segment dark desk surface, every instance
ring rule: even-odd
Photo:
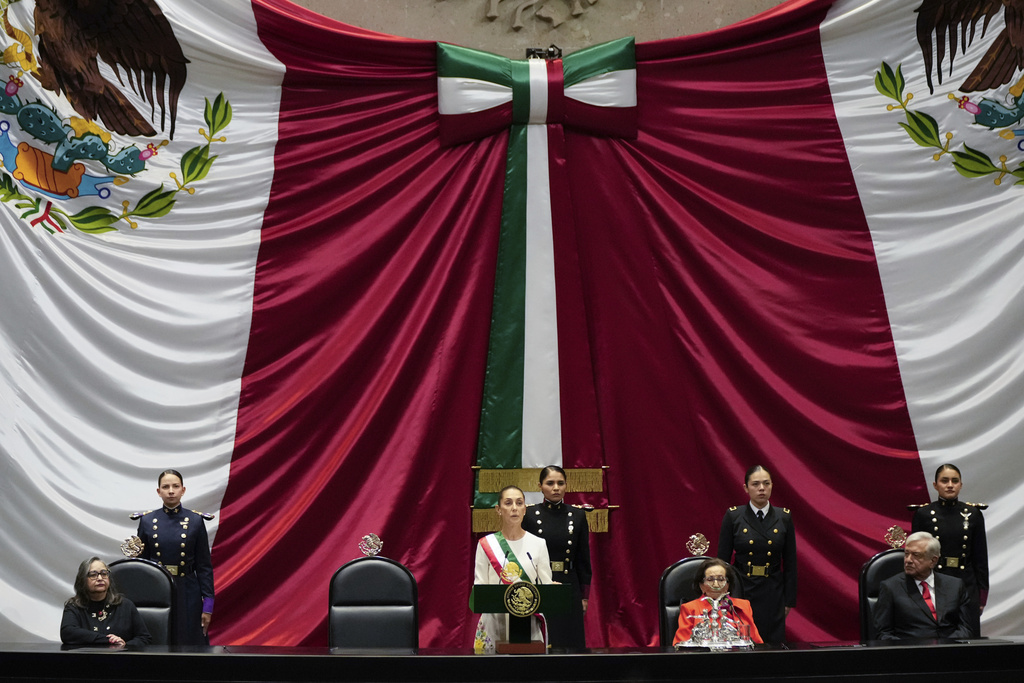
[[[952,641],[908,641],[864,644],[848,642],[797,643],[726,652],[693,649],[677,652],[669,648],[616,648],[550,652],[545,655],[474,655],[471,649],[369,650],[351,651],[339,649],[229,646],[174,648],[156,646],[118,651],[93,648],[63,649],[57,644],[0,644],[0,675],[6,680],[53,680],[296,681],[544,681],[698,680],[713,681],[884,681],[891,683],[955,678],[961,674],[969,680],[1022,680],[1024,669],[1024,637]]]

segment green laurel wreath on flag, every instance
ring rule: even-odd
[[[205,144],[192,148],[181,157],[180,163],[181,179],[174,171],[169,174],[177,187],[165,190],[163,183],[139,199],[132,208],[130,201],[122,201],[122,210],[119,214],[101,206],[88,207],[74,214],[69,214],[48,201],[44,210],[41,197],[31,197],[23,193],[9,173],[0,171],[0,202],[14,202],[15,207],[22,211],[21,218],[26,221],[33,216],[45,212],[47,219],[55,222],[62,230],[66,230],[69,224],[84,233],[99,234],[118,230],[114,225],[123,219],[133,230],[139,226],[135,219],[152,219],[168,215],[175,204],[178,192],[185,191],[192,195],[196,191],[192,184],[202,180],[207,176],[218,156],[209,153],[214,142],[227,142],[227,137],[215,137],[230,124],[233,111],[229,102],[221,92],[212,103],[207,97],[205,101],[204,119],[210,133],[201,127],[198,132],[207,140]],[[56,231],[41,220],[34,220],[33,225],[40,225],[52,234]]]
[[[998,165],[985,153],[964,143],[963,151],[949,150],[954,134],[949,132],[942,133],[936,120],[927,113],[912,110],[909,105],[914,93],[904,94],[906,84],[902,72],[902,65],[898,65],[895,72],[889,64],[882,62],[880,70],[875,73],[874,81],[877,92],[897,102],[886,106],[888,111],[902,109],[907,121],[898,123],[913,141],[920,146],[940,150],[931,157],[936,161],[949,153],[954,168],[964,177],[975,178],[997,174],[993,184],[1000,185],[1005,176],[1017,177],[1016,185],[1024,184],[1024,160],[1012,171],[1007,165],[1008,156],[1000,155]]]

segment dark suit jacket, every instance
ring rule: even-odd
[[[874,612],[875,624],[879,639],[926,638],[968,638],[977,636],[971,625],[968,596],[964,583],[958,578],[933,573],[935,590],[931,596],[939,619],[933,618],[914,579],[902,573],[883,581],[880,585],[878,600]]]

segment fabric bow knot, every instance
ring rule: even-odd
[[[488,53],[447,44],[438,44],[438,88],[441,141],[446,146],[481,138],[501,131],[514,124],[560,124],[595,135],[635,138],[637,134],[637,110],[635,40],[630,37],[588,48],[556,60],[512,60]]]

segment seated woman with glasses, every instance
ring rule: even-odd
[[[93,557],[80,564],[74,584],[75,595],[65,603],[60,630],[62,644],[76,646],[105,646],[121,650],[127,645],[145,645],[151,641],[151,637],[135,605],[128,599],[117,592],[107,566],[98,557]]]
[[[709,617],[714,616],[715,626],[722,631],[730,631],[742,637],[747,636],[754,644],[763,642],[753,619],[753,614],[749,601],[729,596],[730,577],[732,573],[731,567],[721,559],[709,558],[701,563],[694,578],[694,588],[702,593],[701,597],[680,605],[678,628],[673,641],[673,645],[689,642],[695,636],[695,629],[708,628]]]

